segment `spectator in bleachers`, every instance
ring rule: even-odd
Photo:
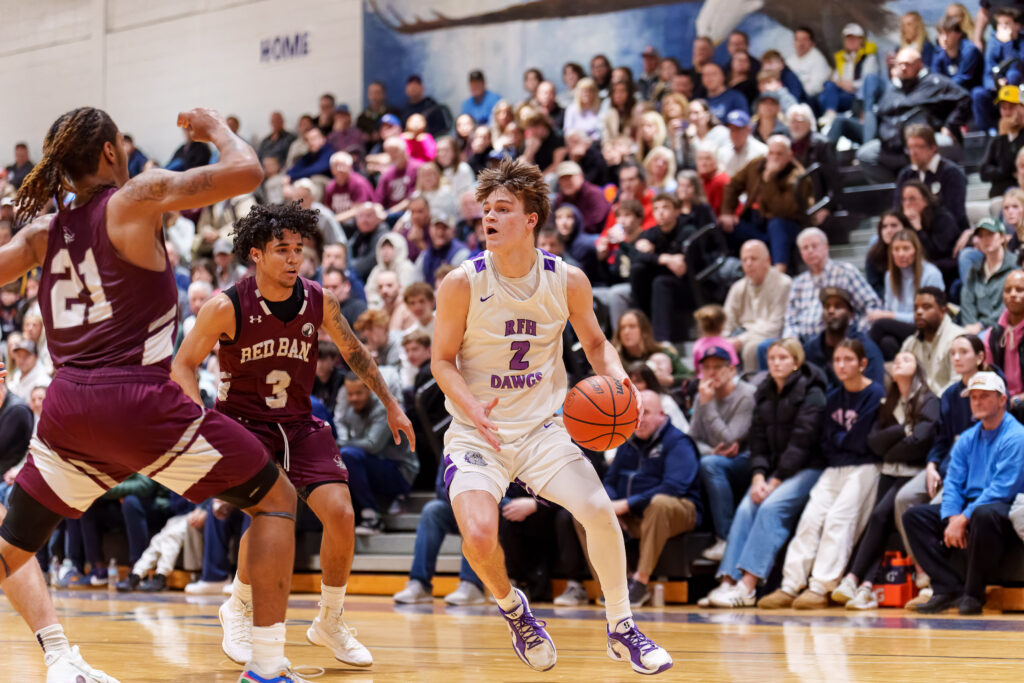
[[[900,203],[899,208],[919,237],[927,259],[939,268],[950,282],[956,277],[957,265],[953,255],[957,240],[961,233],[955,217],[939,202],[926,184],[915,178],[905,181],[900,189]]]
[[[900,48],[911,47],[919,52],[925,65],[930,66],[936,53],[935,45],[929,41],[925,23],[920,13],[916,11],[909,11],[902,15],[900,22]]]
[[[730,338],[743,363],[744,370],[749,371],[757,368],[756,355],[758,345],[764,341],[778,338],[782,332],[787,298],[792,284],[790,277],[771,267],[770,255],[764,241],[753,239],[744,243],[739,251],[744,277],[730,287],[724,306],[726,314],[724,334]]]
[[[987,357],[1003,371],[1011,404],[1011,411],[1016,415],[1024,414],[1021,409],[1024,398],[1024,342],[1024,283],[1024,271],[1015,270],[1006,277],[1003,284],[1002,298],[1004,309],[985,340],[985,346],[988,351]]]
[[[407,210],[396,223],[394,231],[404,237],[407,242],[409,259],[415,261],[426,247],[429,231],[431,208],[426,197],[422,196],[412,196],[409,201]]]
[[[995,134],[996,112],[993,102],[1000,88],[1005,85],[1020,85],[1023,75],[1020,62],[1024,43],[1024,38],[1020,35],[1021,27],[1021,15],[1015,7],[1001,6],[994,11],[995,31],[986,43],[982,84],[971,91],[974,126],[978,130]]]
[[[641,54],[643,66],[642,71],[637,80],[638,92],[641,99],[649,101],[653,99],[653,95],[655,87],[658,83],[659,67],[661,60],[657,49],[650,45],[646,46]]]
[[[401,112],[387,101],[387,88],[381,81],[373,81],[368,85],[366,90],[367,108],[362,111],[356,120],[356,126],[366,137],[368,147],[371,147],[381,139],[380,135],[381,121],[386,114],[397,115]]]
[[[14,147],[14,162],[6,167],[6,180],[15,190],[19,189],[22,182],[33,168],[35,163],[30,160],[28,145],[23,142],[17,142]]]
[[[1011,502],[1024,488],[1024,426],[1006,414],[1006,387],[996,373],[978,372],[972,377],[964,393],[969,394],[972,416],[980,422],[963,433],[952,448],[948,472],[944,480],[941,505],[921,505],[908,509],[904,516],[904,526],[915,558],[930,578],[934,594],[929,601],[916,607],[919,613],[939,613],[956,604],[961,615],[981,615],[987,582],[998,577],[1002,557],[1008,548],[1021,543],[1008,517]],[[962,556],[955,550],[962,550],[967,570],[962,573],[951,564],[955,556]]]
[[[827,60],[815,43],[815,37],[812,30],[804,25],[794,29],[793,53],[786,58],[786,64],[798,77],[807,95],[812,101],[816,101],[824,88],[831,75],[831,68]]]
[[[750,104],[742,93],[727,87],[723,68],[713,62],[709,62],[701,67],[701,75],[709,110],[718,120],[725,120],[727,115],[734,111],[741,111],[746,114],[749,110]]]
[[[564,130],[564,117],[565,109],[558,103],[555,85],[549,81],[543,81],[537,86],[536,97],[536,105],[538,112],[546,115],[551,123],[553,129],[560,133]]]
[[[438,268],[444,264],[458,265],[469,256],[469,249],[465,244],[455,238],[455,228],[454,219],[448,214],[441,212],[432,212],[428,246],[419,256],[415,265],[416,271],[413,277],[418,281],[424,281],[432,287],[435,287],[435,275]]]
[[[339,151],[354,151],[360,154],[365,147],[363,134],[352,125],[352,117],[348,104],[338,104],[334,110],[332,127],[326,138],[329,146],[333,149]]]
[[[554,163],[557,156],[563,156],[565,142],[561,135],[554,129],[550,118],[546,113],[538,112],[525,121],[525,147],[522,157],[526,160],[537,165],[545,176],[554,172]]]
[[[433,288],[424,282],[413,282],[402,291],[402,304],[397,309],[395,315],[398,321],[393,320],[390,329],[405,335],[415,331],[422,331],[433,337],[435,294]]]
[[[118,592],[128,592],[138,590],[145,592],[160,592],[167,587],[167,578],[174,569],[179,555],[186,542],[190,525],[201,525],[205,520],[206,511],[175,494],[171,494],[169,505],[172,516],[166,522],[161,530],[153,536],[144,552],[132,566],[129,576],[116,584]],[[150,570],[154,576],[149,577]]]
[[[998,135],[990,139],[985,155],[979,171],[982,180],[990,183],[989,198],[1001,197],[1009,188],[1019,186],[1016,174],[1016,160],[1020,151],[1024,146],[1024,137],[1021,133],[1024,128],[1024,105],[1021,101],[1019,88],[1015,85],[1006,85],[999,89],[997,100],[999,111]]]
[[[324,135],[318,127],[313,126],[303,135],[308,151],[297,159],[285,172],[292,181],[313,176],[330,176],[330,159],[335,150],[328,144]]]
[[[365,300],[355,296],[351,279],[347,272],[340,268],[332,267],[324,269],[322,278],[324,289],[331,291],[339,301],[342,315],[350,325],[354,325],[358,317],[368,308]]]
[[[612,67],[607,57],[601,53],[591,58],[590,65],[590,78],[593,79],[600,92],[600,96],[603,100],[608,96],[611,83],[612,73]]]
[[[719,167],[716,147],[711,143],[701,143],[696,152],[696,170],[700,179],[705,195],[714,215],[719,216],[724,190],[730,179],[727,173],[720,171]]]
[[[838,198],[842,190],[838,171],[839,165],[836,159],[835,149],[828,139],[814,130],[815,122],[813,111],[808,104],[797,104],[786,110],[786,124],[794,159],[807,171],[816,163],[819,167],[818,171],[811,176],[814,190],[814,199],[818,201],[825,197]],[[831,208],[823,208],[815,220],[822,223],[831,211]]]
[[[307,114],[303,114],[298,119],[295,136],[288,148],[287,154],[282,168],[289,168],[302,156],[306,154],[309,150],[305,139],[305,135],[314,125],[314,121],[313,117]]]
[[[564,125],[566,130],[577,130],[583,132],[593,141],[599,140],[602,128],[600,113],[601,103],[597,85],[592,78],[583,78],[576,84],[573,102],[566,107],[564,118]]]
[[[685,225],[698,229],[715,222],[715,214],[704,191],[703,185],[696,171],[684,170],[678,174],[675,194],[680,202],[680,221]]]
[[[660,113],[652,110],[643,112],[640,117],[640,125],[638,131],[635,156],[639,160],[644,160],[651,151],[665,146],[667,138],[667,129],[664,119]],[[618,136],[613,136],[605,140],[612,139]]]
[[[6,382],[1,382],[0,387],[0,505],[5,505],[11,487],[26,458],[29,442],[34,433],[35,417],[29,403],[32,399],[32,394],[41,391],[45,397],[45,384],[30,389],[28,400],[24,400],[10,390]]]
[[[408,157],[406,141],[400,137],[393,137],[384,141],[384,150],[388,155],[390,163],[380,176],[377,187],[377,201],[386,209],[393,213],[403,211],[407,208],[409,199],[414,191],[418,169],[421,163]]]
[[[428,161],[420,166],[417,170],[416,184],[413,196],[421,196],[427,199],[432,211],[444,213],[454,218],[458,212],[458,200],[451,188],[443,184],[440,167],[432,161]]]
[[[257,152],[260,159],[262,160],[269,156],[275,157],[281,166],[285,167],[289,149],[297,136],[285,130],[284,117],[280,111],[273,111],[270,116],[270,122],[271,132],[260,142]]]
[[[622,135],[633,137],[633,110],[637,103],[633,84],[628,79],[620,78],[612,81],[609,97],[601,115],[602,121],[601,139],[607,140]]]
[[[643,163],[649,188],[656,194],[665,193],[674,194],[677,188],[675,155],[666,147],[660,146],[652,149],[646,156]]]
[[[696,158],[700,149],[711,149],[714,154],[730,145],[730,129],[726,126],[712,113],[706,100],[698,99],[688,103],[688,123],[685,127],[685,147],[680,165],[686,167],[696,167]]]
[[[950,3],[945,10],[944,17],[953,17],[959,24],[965,37],[978,47],[984,44],[980,35],[975,43],[974,39],[976,32],[976,28],[974,20],[963,3]],[[981,0],[980,5],[985,6],[989,5],[989,0]]]
[[[315,124],[321,131],[325,137],[330,133],[333,127],[333,120],[336,103],[336,100],[333,94],[325,93],[319,97],[319,106],[318,115]]]
[[[780,52],[774,49],[765,52],[762,56],[762,67],[757,76],[758,80],[758,87],[760,92],[774,92],[779,94],[783,112],[787,111],[790,106],[799,102],[807,102],[808,98],[802,83],[795,73],[789,69]]]
[[[338,395],[344,383],[344,370],[339,366],[340,354],[338,349],[332,342],[326,340],[318,342],[318,356],[312,394],[322,402],[332,416],[337,403]]]
[[[199,579],[187,585],[184,590],[187,595],[222,595],[222,591],[232,585],[229,555],[229,548],[233,539],[237,541],[248,527],[249,518],[235,507],[223,501],[212,499],[203,504],[209,510],[205,516],[194,513],[192,519],[196,524],[201,520],[203,527],[202,564]]]
[[[1000,220],[985,217],[978,224],[974,231],[978,250],[985,256],[981,263],[972,266],[960,294],[961,301],[960,322],[967,333],[977,334],[995,324],[1003,310],[1001,295],[1003,291],[1003,284],[1009,274],[1017,268],[1017,255],[1006,249],[1007,238],[1005,225]]]
[[[812,201],[810,182],[805,178],[801,181],[803,169],[793,158],[790,140],[784,136],[776,135],[770,138],[766,156],[750,161],[734,174],[725,188],[719,221],[721,228],[730,234],[730,240],[737,246],[749,239],[760,239],[769,244],[773,265],[781,270],[788,268],[793,244],[801,227],[811,221],[806,212]],[[740,199],[744,193],[748,199],[740,216],[736,214]]]
[[[881,352],[869,336],[859,331],[854,324],[854,309],[851,295],[849,291],[836,287],[823,287],[820,292],[823,325],[824,329],[819,333],[804,340],[803,345],[806,360],[824,370],[829,391],[839,386],[842,382],[833,371],[833,359],[835,351],[843,342],[849,339],[857,340],[862,346],[867,364],[863,372],[868,379],[880,384],[884,381],[885,372],[884,359]]]
[[[191,129],[183,129],[185,142],[177,148],[172,157],[165,166],[166,170],[179,171],[185,171],[209,164],[211,159],[211,148],[206,142],[193,141]],[[17,168],[18,151],[16,146],[16,161],[15,168]],[[25,149],[25,157],[27,162],[27,148]]]
[[[986,345],[976,335],[961,335],[955,339],[951,346],[950,355],[953,370],[960,376],[960,380],[950,385],[943,393],[940,400],[940,415],[935,440],[928,454],[925,469],[904,485],[896,496],[894,517],[906,552],[913,560],[913,550],[907,538],[903,520],[906,510],[913,506],[941,502],[941,486],[948,470],[950,451],[960,435],[976,422],[971,413],[969,398],[962,395],[972,377],[979,372],[997,371],[985,360],[992,357],[991,353],[986,354]],[[911,610],[914,605],[926,602],[932,597],[929,576],[916,564],[915,583],[922,590],[917,597],[905,606]],[[1024,280],[1021,291],[1024,296]]]
[[[705,375],[701,368],[701,360],[707,350],[715,348],[725,349],[729,356],[730,363],[735,367],[739,365],[740,360],[733,344],[723,336],[726,322],[726,311],[720,304],[707,304],[695,310],[693,314],[698,337],[693,343],[693,367],[698,370],[698,377],[703,379]]]
[[[372,307],[382,309],[389,317],[389,329],[394,330],[399,329],[397,316],[402,303],[400,297],[402,290],[397,272],[384,270],[379,273],[376,281],[377,293],[373,300]]]
[[[369,352],[379,366],[399,366],[401,361],[401,332],[389,331],[389,325],[390,321],[386,313],[379,309],[368,309],[361,314],[352,326],[353,330],[358,334]]]
[[[611,206],[600,188],[587,181],[579,164],[573,161],[564,161],[558,165],[556,170],[559,192],[553,204],[553,210],[565,204],[572,204],[582,213],[584,231],[589,234],[596,234],[601,232],[611,212]]]
[[[348,246],[349,266],[361,280],[365,282],[376,263],[376,246],[380,239],[389,231],[384,212],[380,205],[371,202],[367,202],[360,205],[355,217],[356,230],[349,239]]]
[[[404,124],[413,114],[420,114],[426,119],[426,132],[435,137],[442,135],[448,132],[451,124],[444,108],[431,97],[425,94],[422,79],[419,75],[413,74],[406,79],[405,90],[408,104],[403,108],[401,117]]]
[[[612,182],[613,176],[603,155],[600,144],[591,140],[587,134],[581,131],[567,129],[565,133],[566,151],[566,160],[575,162],[580,166],[587,181],[600,187]]]
[[[573,102],[575,95],[575,90],[578,82],[586,76],[585,72],[580,64],[573,62],[568,62],[563,65],[561,73],[563,83],[566,89],[557,96],[556,100],[561,108],[566,108]]]
[[[718,148],[718,158],[719,168],[732,178],[751,161],[765,156],[768,152],[767,146],[752,137],[750,127],[750,118],[745,110],[734,110],[729,112],[725,118],[729,132],[729,143]]]
[[[751,121],[753,129],[753,137],[766,144],[773,135],[789,136],[789,132],[786,126],[778,116],[782,108],[780,95],[775,92],[767,91],[758,95],[754,103],[755,114]]]
[[[652,367],[653,363],[647,363],[638,361],[630,364],[626,369],[629,379],[640,392],[650,390],[659,394],[663,411],[669,419],[670,423],[682,432],[689,434],[690,425],[680,406],[669,392],[674,383],[671,373],[671,361],[669,361],[669,374],[664,374],[655,371]]]
[[[374,189],[368,180],[353,170],[354,161],[352,155],[347,152],[341,151],[333,153],[329,160],[330,171],[332,179],[326,186],[324,193],[323,203],[329,208],[339,223],[344,223],[353,217],[358,205],[374,199]]]
[[[959,165],[944,158],[939,155],[934,132],[929,126],[922,124],[911,124],[904,129],[905,147],[910,160],[910,165],[903,168],[897,176],[894,198],[894,207],[898,207],[902,199],[902,189],[909,180],[918,180],[930,189],[931,193],[938,198],[941,204],[953,217],[959,230],[965,230],[969,227],[966,212],[966,193],[967,181],[965,173]]]
[[[380,289],[379,278],[386,272],[392,272],[395,277],[395,299],[401,290],[416,279],[416,268],[413,262],[408,258],[408,246],[405,240],[399,233],[389,232],[383,235],[376,245],[375,265],[367,278],[365,289],[368,303],[373,307],[379,308],[384,298]]]
[[[370,535],[378,533],[383,529],[380,500],[407,495],[419,469],[418,458],[410,450],[406,439],[399,445],[395,445],[387,424],[385,407],[356,375],[351,373],[345,378],[344,389],[347,401],[339,402],[335,414],[341,456],[348,470],[354,508],[358,511],[360,520],[356,527],[356,535]],[[390,355],[397,357],[400,353],[400,339],[386,347],[373,348],[383,327],[383,337],[387,340],[387,320],[381,321],[377,311],[368,311],[364,314],[373,325],[360,325],[363,315],[357,323],[357,328],[381,366],[390,359]],[[384,351],[393,347],[396,353],[388,355]]]
[[[668,356],[672,365],[672,376],[676,382],[681,381],[687,372],[681,358],[673,346],[656,340],[650,320],[641,309],[629,309],[618,319],[612,339],[613,345],[619,353],[624,366],[637,361],[647,362],[655,354],[662,353]]]
[[[852,610],[876,609],[878,604],[873,588],[878,576],[886,545],[895,523],[894,514],[896,497],[901,488],[922,470],[937,433],[940,416],[940,401],[928,388],[924,372],[912,354],[901,353],[896,356],[892,370],[892,383],[880,410],[878,420],[868,436],[868,447],[881,458],[880,476],[874,505],[864,533],[847,574],[831,594],[832,600]]]
[[[715,44],[713,40],[706,36],[697,36],[692,43],[691,56],[691,67],[698,81],[695,90],[695,94],[699,97],[706,98],[707,94],[707,89],[703,82],[702,72],[705,65],[712,62],[714,58]]]
[[[596,240],[582,233],[582,216],[577,208],[571,205],[565,205],[553,212],[555,224],[542,227],[538,234],[538,247],[561,257],[573,265],[582,268],[594,286],[604,284],[608,278],[607,267],[601,264],[596,253]],[[555,231],[549,234],[546,242],[557,251],[540,245],[540,239],[546,228],[551,228]]]
[[[515,115],[511,103],[501,98],[495,105],[491,113],[490,124],[494,151],[500,151],[503,149],[502,140],[506,133],[507,127],[515,121]]]
[[[672,83],[676,76],[683,70],[677,59],[673,57],[664,57],[659,62],[658,66],[657,81],[653,89],[651,96],[643,99],[653,102],[658,102],[672,92]]]
[[[931,70],[948,77],[959,86],[969,91],[980,84],[984,64],[982,55],[965,33],[960,21],[955,17],[947,15],[938,23],[937,32],[939,49],[935,53],[930,64]]]
[[[643,225],[644,209],[642,204],[635,200],[626,200],[619,203],[615,211],[616,223],[610,228],[605,229],[595,243],[595,256],[604,267],[605,275],[601,280],[607,282],[608,286],[594,286],[595,297],[608,306],[613,331],[621,315],[633,305],[632,288],[629,280],[632,263],[636,258],[635,244],[644,231]],[[557,221],[559,208],[555,213]]]
[[[923,287],[915,294],[914,305],[914,322],[917,332],[906,339],[900,351],[912,352],[923,367],[927,376],[930,390],[940,396],[947,386],[959,378],[952,368],[949,352],[954,339],[964,333],[963,328],[953,322],[948,313],[945,291],[936,287]]]
[[[36,344],[30,339],[24,338],[11,348],[11,357],[14,367],[10,378],[6,381],[10,382],[10,392],[18,397],[27,404],[30,399],[32,390],[38,386],[48,386],[51,380],[50,373],[44,363],[40,361]]]
[[[758,93],[757,71],[752,68],[753,58],[745,51],[738,51],[731,54],[728,68],[727,87],[743,95],[749,109]]]
[[[773,341],[768,352],[769,373],[757,387],[749,436],[751,483],[734,514],[727,542],[717,544],[703,553],[710,559],[722,559],[717,574],[722,583],[705,598],[708,605],[719,607],[753,607],[758,583],[767,580],[778,552],[787,540],[811,490],[825,465],[821,437],[826,403],[824,378],[818,368],[805,362],[802,349],[797,339]]]
[[[437,149],[434,161],[440,166],[442,177],[442,184],[450,188],[454,195],[460,198],[474,187],[476,178],[471,168],[465,161],[461,160],[454,137],[443,136],[437,139]]]
[[[864,29],[858,23],[850,23],[843,27],[843,49],[836,51],[834,57],[835,67],[830,79],[825,82],[818,100],[819,108],[822,112],[822,127],[832,126],[838,113],[849,111],[853,106],[858,92],[866,76],[880,73],[876,44],[867,40]]]
[[[143,171],[148,158],[135,144],[131,135],[124,134],[123,137],[123,144],[128,166],[129,177],[134,177]]]
[[[346,235],[331,210],[321,202],[324,184],[315,181],[311,178],[302,178],[285,188],[284,195],[286,200],[293,201],[299,201],[303,209],[311,209],[317,211],[317,224],[324,243],[329,244],[345,243]]]
[[[426,162],[432,161],[436,154],[436,142],[433,136],[426,131],[426,118],[420,114],[413,114],[408,119],[401,137],[405,140],[409,157],[415,161]]]
[[[819,298],[819,291],[825,287],[837,287],[849,293],[854,315],[854,320],[858,327],[868,312],[879,307],[880,301],[874,291],[855,267],[847,263],[830,260],[827,235],[818,228],[805,228],[797,237],[797,246],[808,270],[794,278],[787,303],[783,337],[795,336],[802,339],[818,333],[824,329],[822,305]]]
[[[905,339],[916,331],[913,321],[915,293],[923,286],[944,287],[942,275],[934,265],[925,260],[921,244],[913,230],[901,229],[891,237],[888,253],[888,271],[885,276],[884,293],[882,307],[868,314],[868,319],[871,323],[870,337],[878,345],[886,361],[893,360]]]
[[[606,219],[605,228],[615,223],[614,213],[620,202],[627,200],[637,200],[644,206],[644,228],[653,228],[657,223],[653,213],[654,190],[648,186],[648,180],[644,168],[634,161],[628,160],[622,163],[618,170],[619,189],[615,204],[611,208],[610,216]]]
[[[629,582],[629,598],[632,606],[642,606],[650,597],[648,583],[668,539],[696,528],[701,522],[702,506],[698,474],[698,453],[691,439],[670,424],[661,407],[661,399],[656,392],[648,390],[640,394],[644,407],[644,414],[631,439],[619,447],[604,479],[604,485],[620,522],[630,535],[640,540],[640,555],[635,573]]]
[[[737,377],[735,363],[726,347],[705,347],[698,364],[702,376],[698,385],[697,399],[690,422],[690,434],[701,454],[700,475],[706,489],[718,547],[712,550],[709,559],[720,559],[736,507],[736,493],[747,490],[750,479],[749,455],[747,451],[747,439],[754,407],[755,387]]]
[[[631,269],[630,281],[633,288],[633,298],[641,309],[650,312],[655,338],[661,341],[674,342],[682,341],[686,335],[686,321],[683,317],[682,312],[694,309],[694,299],[685,276],[688,266],[683,248],[687,237],[694,231],[693,227],[680,222],[680,202],[674,195],[660,194],[654,200],[654,215],[658,224],[644,232],[636,244],[637,253]]]
[[[781,588],[760,600],[757,606],[766,609],[794,608],[799,609],[819,609],[828,606],[828,593],[840,579],[857,539],[867,523],[879,478],[877,458],[868,447],[867,440],[876,419],[885,388],[863,375],[867,362],[862,345],[857,340],[844,340],[833,355],[834,372],[842,384],[828,394],[824,432],[826,467],[813,488],[785,558]]]

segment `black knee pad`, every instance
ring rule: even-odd
[[[46,544],[54,530],[62,520],[62,516],[50,510],[30,496],[16,484],[11,491],[8,502],[8,512],[0,527],[0,538],[15,547],[28,552],[36,553]]]
[[[253,477],[246,483],[236,486],[223,492],[216,497],[243,510],[250,508],[258,504],[273,487],[280,475],[279,468],[269,459],[265,466]]]

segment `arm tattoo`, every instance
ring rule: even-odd
[[[209,171],[197,171],[182,173],[162,173],[151,178],[132,182],[126,187],[129,197],[137,201],[162,201],[170,195],[180,195],[189,196],[208,190],[213,187],[213,174]]]
[[[334,329],[341,339],[340,350],[348,366],[379,398],[386,405],[394,398],[389,389],[376,364],[365,347],[352,330],[348,322],[341,314],[340,306],[334,296],[324,295],[325,313],[325,324]]]

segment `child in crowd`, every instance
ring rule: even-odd
[[[722,336],[726,320],[725,309],[719,304],[710,304],[701,307],[694,312],[694,316],[697,326],[699,337],[694,344],[693,353],[693,364],[697,371],[700,378],[700,366],[698,360],[706,349],[713,347],[721,347],[728,352],[733,366],[739,366],[739,361],[734,345]]]

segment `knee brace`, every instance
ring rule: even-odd
[[[225,491],[216,497],[243,510],[250,508],[259,503],[275,484],[279,475],[279,471],[277,467],[272,461],[268,460],[264,467],[248,481]]]
[[[291,513],[286,512],[268,511],[263,512],[256,512],[253,516],[253,518],[263,516],[288,519],[294,523],[296,519],[295,515]]]
[[[0,526],[0,537],[12,546],[31,553],[36,553],[44,546],[63,517],[35,500],[16,484],[12,489],[8,502],[8,513]],[[4,560],[4,570],[9,569]]]

